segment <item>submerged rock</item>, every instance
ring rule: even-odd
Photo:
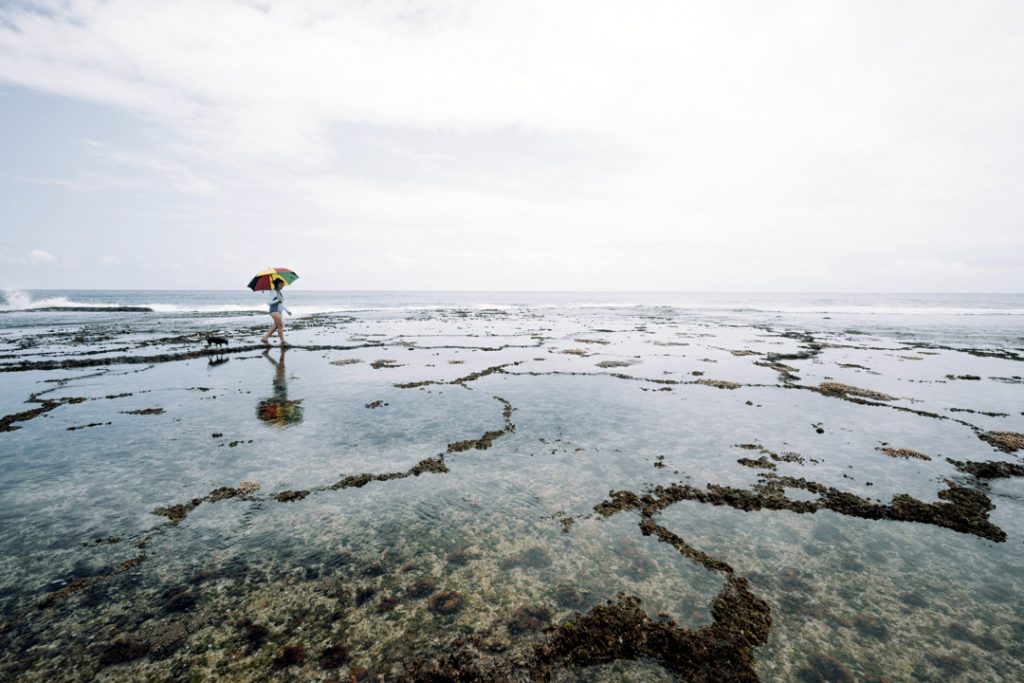
[[[855,397],[877,401],[892,401],[896,398],[880,392],[864,389],[836,382],[824,382],[817,387],[817,391],[823,395],[841,398]]]
[[[501,564],[502,569],[521,568],[542,568],[550,566],[552,562],[550,555],[546,550],[540,547],[532,547],[507,557]]]
[[[526,605],[518,608],[514,611],[507,624],[509,632],[513,634],[521,634],[530,631],[538,631],[542,629],[551,621],[552,615],[551,611],[542,606],[534,606]]]
[[[322,651],[318,661],[320,668],[325,669],[337,668],[342,666],[348,662],[350,658],[348,649],[342,644],[338,644],[326,648]]]
[[[284,645],[279,649],[272,663],[273,667],[277,669],[300,665],[306,660],[306,653],[305,648],[301,645],[293,645]]]
[[[453,591],[443,591],[435,594],[429,599],[429,607],[430,611],[440,615],[451,615],[456,613],[462,609],[463,602],[460,596]]]
[[[987,432],[979,435],[979,438],[989,443],[996,448],[1005,452],[1012,453],[1024,449],[1024,434],[1012,432]]]
[[[821,653],[808,656],[808,666],[799,669],[796,673],[797,679],[804,683],[855,683],[855,678],[842,662],[835,658]]]
[[[195,594],[189,591],[184,591],[175,594],[166,601],[163,606],[164,611],[169,612],[178,612],[190,610],[196,605],[197,601]]]
[[[130,639],[122,639],[113,642],[104,647],[99,656],[99,664],[101,668],[126,662],[143,657],[149,652],[150,647],[148,643]]]
[[[895,448],[884,446],[875,448],[876,451],[893,458],[899,458],[908,459],[913,458],[930,461],[931,457],[923,453],[911,449],[903,448]]]

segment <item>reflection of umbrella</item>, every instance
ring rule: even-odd
[[[265,291],[273,289],[273,280],[281,280],[286,285],[293,283],[299,276],[292,270],[285,268],[270,268],[256,274],[249,283],[248,287],[254,291]]]
[[[300,400],[291,400],[276,398],[261,400],[257,406],[257,417],[262,421],[270,425],[285,427],[300,423],[303,419],[303,408]]]

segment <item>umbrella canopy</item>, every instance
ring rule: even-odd
[[[286,285],[293,283],[299,276],[292,270],[285,268],[270,268],[256,274],[249,283],[248,287],[254,291],[265,291],[273,289],[273,282],[280,279]]]

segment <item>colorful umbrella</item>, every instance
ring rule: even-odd
[[[270,268],[256,274],[249,283],[248,287],[254,291],[265,291],[273,289],[273,284],[274,280],[281,280],[286,285],[293,283],[299,276],[292,270],[285,268]]]

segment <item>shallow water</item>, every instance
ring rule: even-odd
[[[288,322],[290,351],[254,345],[267,320],[238,310],[244,303],[196,298],[191,315],[178,309],[148,313],[29,311],[25,305],[0,317],[5,425],[0,437],[0,601],[4,622],[0,677],[13,680],[280,680],[478,678],[574,680],[1018,680],[1024,677],[1024,477],[978,478],[947,460],[1020,464],[1019,452],[994,446],[991,433],[1024,433],[1023,321],[1013,300],[910,301],[900,310],[846,299],[674,305],[670,300],[596,302],[504,294],[470,301],[454,296],[395,304],[395,296],[330,305],[325,297]],[[59,292],[38,301],[133,305],[154,301],[152,293],[92,298]],[[680,661],[693,637],[716,654]],[[202,339],[213,330],[231,341],[227,348],[208,350]]]

